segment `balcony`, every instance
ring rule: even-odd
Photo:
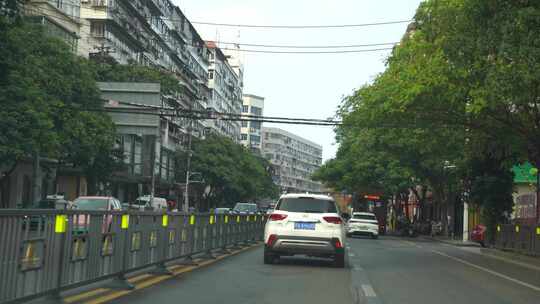
[[[108,1],[106,0],[90,0],[90,6],[95,7],[101,8],[109,6],[108,5]]]

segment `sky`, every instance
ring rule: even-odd
[[[244,68],[244,93],[265,97],[264,116],[295,117],[325,119],[333,116],[342,99],[363,85],[369,83],[385,69],[385,60],[390,54],[389,50],[373,52],[345,54],[278,54],[242,53]],[[405,20],[411,20],[421,0],[205,0],[173,0],[181,9],[190,21],[195,22],[268,25],[319,25],[358,24]],[[313,45],[344,45],[399,42],[405,31],[408,23],[350,28],[316,29],[273,29],[221,27],[193,24],[204,40],[258,44]],[[333,129],[327,126],[279,125],[267,123],[263,125],[281,128],[317,143],[323,146],[323,160],[333,158],[337,150]]]

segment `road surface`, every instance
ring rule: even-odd
[[[264,265],[262,247],[226,259],[218,263],[146,289],[139,290],[112,303],[199,303],[203,304],[226,303],[290,303],[295,304],[314,303],[350,303],[421,304],[426,303],[455,304],[540,303],[540,271],[523,267],[501,260],[482,255],[479,248],[461,248],[436,242],[388,237],[382,237],[377,240],[362,238],[349,239],[348,264],[345,269],[334,268],[330,261],[297,257],[283,259],[276,265]]]

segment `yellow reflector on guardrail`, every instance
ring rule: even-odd
[[[517,234],[520,230],[520,227],[516,225],[515,227],[515,231]]]
[[[121,222],[121,229],[128,229],[129,227],[129,215],[122,215]]]
[[[162,225],[163,227],[167,227],[168,225],[168,215],[163,215],[162,218]]]
[[[191,225],[195,225],[195,215],[191,215],[189,220],[189,224]]]
[[[210,225],[214,224],[214,217],[212,214],[209,218],[209,224],[212,224]]]
[[[497,232],[500,232],[501,230],[501,228],[498,224],[497,228]]]
[[[67,216],[65,215],[56,215],[55,222],[55,233],[64,233],[66,232],[67,224]]]
[[[228,215],[225,215],[224,220],[225,223],[228,223]]]
[[[536,234],[539,235],[540,235],[540,227],[537,227],[536,230]]]
[[[241,222],[240,221],[240,217],[238,214],[236,218],[237,223]]]
[[[250,221],[250,217],[252,216],[248,215],[246,217],[246,222],[249,222]]]

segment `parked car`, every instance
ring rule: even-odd
[[[231,209],[229,208],[216,208],[214,211],[215,214],[229,214]]]
[[[236,214],[242,215],[247,214],[254,214],[258,212],[258,208],[257,204],[253,203],[237,203],[231,212],[231,213]]]
[[[81,211],[119,211],[123,209],[119,200],[113,197],[105,196],[83,196],[76,199],[73,204],[74,209]],[[90,216],[82,212],[79,214],[75,215],[73,231],[76,233],[84,233],[88,231],[90,222]],[[104,215],[103,218],[102,229],[102,233],[110,231],[113,219],[112,215]]]
[[[159,197],[153,197],[152,201],[150,203],[150,197],[151,196],[147,195],[146,196],[142,196],[136,199],[134,203],[130,205],[130,209],[138,210],[141,211],[145,210],[150,211],[164,211],[168,209],[168,204],[167,199]]]
[[[267,209],[266,211],[266,215],[268,215],[272,214],[274,210],[276,205],[275,203],[270,203],[272,204],[269,204]]]
[[[265,242],[264,255],[264,264],[271,264],[281,256],[288,256],[300,254],[311,256],[332,258],[337,267],[345,267],[345,229],[342,217],[338,212],[338,208],[333,198],[324,195],[304,194],[284,194],[279,200],[274,211],[269,217],[265,227],[264,238]]]
[[[374,213],[364,212],[353,212],[352,216],[349,220],[347,224],[347,236],[350,237],[354,235],[365,235],[370,236],[374,239],[378,238],[379,232],[379,224],[377,219]]]
[[[22,208],[25,209],[45,209],[66,210],[72,208],[72,202],[65,200],[64,195],[49,195],[44,199]],[[45,215],[32,215],[30,216],[24,216],[25,219],[30,219],[29,226],[30,230],[36,230],[40,227],[44,229],[47,216]],[[27,224],[26,223],[24,227],[25,229]]]
[[[485,247],[485,239],[486,231],[487,229],[485,225],[479,224],[475,226],[474,227],[471,233],[471,240],[478,243],[483,247]]]

